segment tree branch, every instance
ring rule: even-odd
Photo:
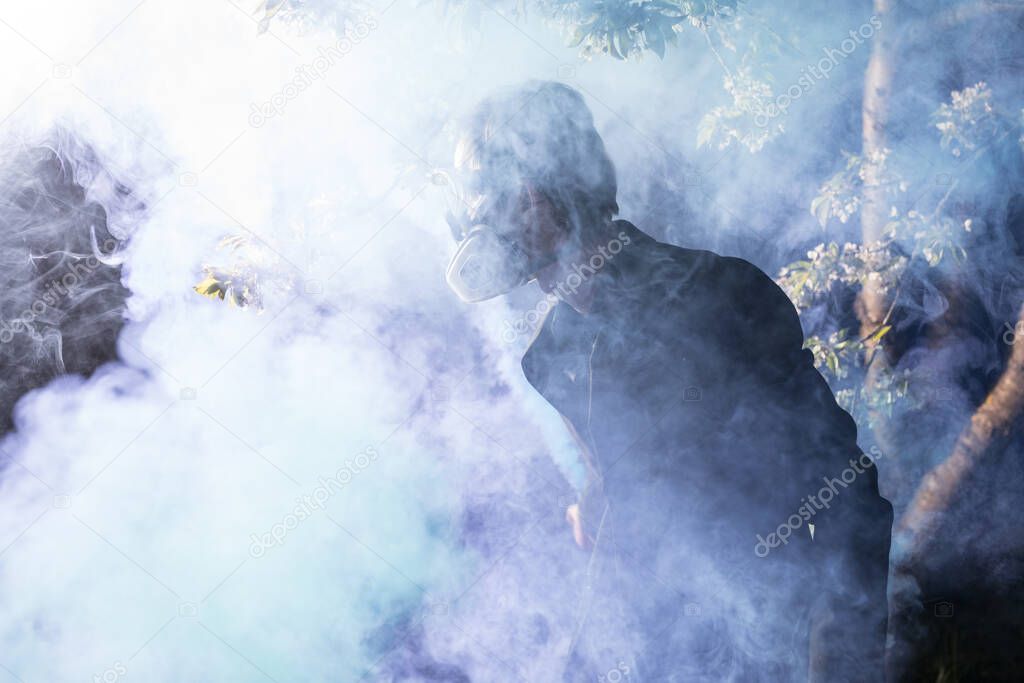
[[[865,160],[861,213],[861,240],[863,244],[873,244],[882,238],[889,216],[890,208],[881,165],[871,160],[883,155],[888,143],[887,130],[894,71],[893,32],[893,14],[890,0],[874,0],[874,14],[882,23],[875,35],[865,75],[862,105],[862,156]],[[880,340],[872,337],[873,333],[883,326],[890,304],[888,293],[879,281],[868,277],[857,298],[855,309],[860,325],[859,335],[866,340],[864,346],[866,373],[864,384],[866,393],[870,398],[886,372],[889,363]],[[891,435],[886,433],[884,416],[869,409],[875,440],[886,450],[891,450]]]
[[[985,455],[992,452],[1011,435],[1013,427],[1024,411],[1024,337],[1019,336],[1014,339],[1013,347],[1004,372],[989,394],[973,415],[969,424],[960,435],[949,457],[924,477],[914,497],[897,526],[897,532],[909,538],[909,548],[903,564],[912,565],[919,559],[928,541],[938,515],[948,510],[965,478],[976,468]],[[1024,306],[1021,307],[1016,329],[1024,329]]]

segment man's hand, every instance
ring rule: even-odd
[[[590,549],[592,545],[589,539],[584,532],[581,513],[578,504],[573,504],[567,508],[565,516],[566,520],[571,526],[574,540],[579,547],[583,549]]]

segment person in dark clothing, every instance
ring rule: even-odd
[[[474,110],[455,154],[460,204],[448,217],[460,246],[448,269],[448,284],[466,301],[486,300],[532,280],[557,298],[521,362],[527,380],[561,415],[578,444],[587,473],[587,485],[567,514],[577,543],[591,553],[564,681],[882,681],[887,606],[886,591],[892,508],[879,494],[873,461],[857,447],[855,425],[814,367],[794,307],[773,280],[747,261],[660,243],[626,221],[616,220],[616,176],[583,98],[574,90],[559,83],[531,82],[487,98]]]

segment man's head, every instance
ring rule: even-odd
[[[592,115],[578,92],[560,83],[534,81],[498,92],[479,103],[467,120],[454,155],[459,202],[449,220],[460,247],[449,268],[448,279],[454,290],[466,301],[478,301],[502,294],[532,279],[542,269],[601,236],[617,211],[615,170],[594,127]]]

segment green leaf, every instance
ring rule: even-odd
[[[836,354],[829,349],[826,356],[826,364],[829,370],[833,375],[838,376],[839,374],[839,360]]]
[[[831,203],[828,197],[824,195],[820,195],[811,202],[811,212],[816,218],[821,228],[823,228],[827,225],[831,209]]]
[[[884,325],[873,333],[874,334],[870,335],[866,341],[877,343],[883,338],[892,327],[891,325]]]
[[[702,118],[698,125],[698,132],[696,144],[698,148],[708,145],[714,136],[717,129],[717,120],[712,116],[706,113]]]
[[[208,276],[193,287],[194,291],[206,297],[223,300],[225,298],[225,294],[229,287],[229,283],[223,282],[212,276]]]

